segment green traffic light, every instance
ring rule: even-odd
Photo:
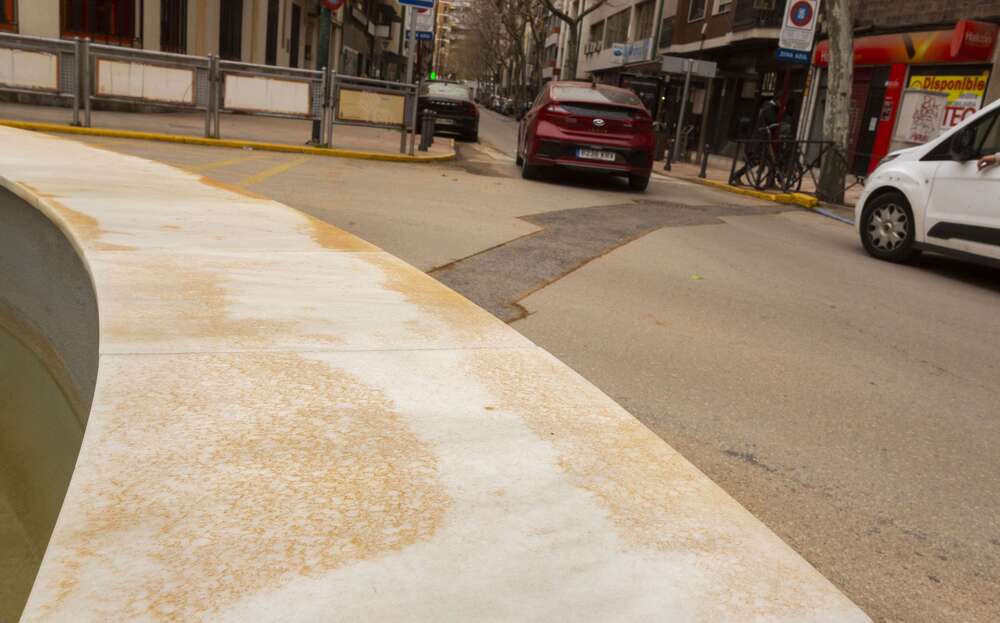
[[[430,74],[430,80],[436,80],[437,78],[437,74],[435,71],[431,71]]]

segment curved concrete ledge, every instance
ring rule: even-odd
[[[656,436],[573,371],[502,323],[420,272],[365,242],[277,203],[220,189],[190,173],[43,135],[2,128],[1,183],[30,202],[73,237],[93,276],[100,312],[100,364],[96,392],[75,473],[24,614],[24,621],[178,620],[182,621],[481,620],[865,621],[864,615],[798,555]]]

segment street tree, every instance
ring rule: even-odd
[[[828,68],[827,94],[823,124],[824,139],[833,143],[838,153],[832,153],[823,160],[819,183],[818,194],[821,200],[836,203],[843,203],[847,165],[846,158],[849,136],[851,92],[853,80],[853,23],[851,7],[851,0],[823,0],[822,7],[825,25],[829,38],[830,58]]]
[[[567,25],[569,32],[565,54],[564,76],[568,79],[575,79],[577,74],[577,66],[579,50],[581,24],[585,17],[605,4],[609,0],[571,0],[565,11],[556,5],[558,1],[561,5],[561,0],[540,0],[550,12]]]

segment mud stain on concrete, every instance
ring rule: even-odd
[[[380,251],[377,247],[343,230],[328,224],[316,218],[304,213],[296,211],[298,215],[307,220],[305,226],[300,229],[317,244],[326,249],[338,251],[369,252]]]
[[[373,255],[365,258],[367,262],[382,272],[384,276],[384,286],[403,296],[428,316],[408,323],[408,328],[417,334],[430,339],[440,338],[442,331],[450,332],[453,339],[464,341],[474,341],[491,335],[506,334],[506,329],[491,315],[471,302],[463,296],[420,271],[394,258]]]
[[[150,357],[137,367],[134,358],[110,358],[108,374],[120,374],[114,396],[106,396],[90,421],[101,441],[81,462],[84,472],[77,475],[81,504],[50,548],[60,554],[51,573],[53,598],[40,609],[45,616],[71,613],[75,599],[122,608],[102,613],[110,619],[203,620],[250,594],[276,589],[300,577],[315,577],[353,562],[384,555],[431,538],[440,527],[450,501],[438,479],[438,461],[380,391],[323,362],[291,353]],[[103,573],[120,574],[113,584],[100,579]]]
[[[264,262],[241,257],[213,258],[210,266],[194,262],[191,258],[169,254],[138,255],[98,268],[106,290],[117,292],[106,302],[107,310],[101,317],[102,342],[110,344],[134,344],[151,345],[175,343],[179,340],[198,343],[223,343],[236,349],[268,347],[282,336],[301,334],[300,319],[293,314],[283,317],[264,308],[257,316],[241,317],[232,312],[242,296],[252,296],[251,305],[258,299],[284,301],[287,293],[274,283],[258,286],[252,295],[237,284],[226,286],[229,280],[236,280],[242,275],[264,274],[269,266]],[[303,336],[319,347],[339,345],[342,340],[336,335],[311,335]]]
[[[43,200],[57,212],[66,222],[75,235],[94,249],[101,251],[124,251],[135,250],[133,246],[110,243],[100,240],[106,234],[115,232],[108,232],[102,229],[98,220],[92,216],[73,210],[60,201],[60,196],[44,192],[25,182],[16,183]]]
[[[802,616],[805,609],[823,608],[792,588],[800,586],[820,601],[829,600],[849,608],[849,602],[833,589],[816,591],[824,582],[806,562],[773,549],[784,545],[697,469],[597,389],[579,378],[576,383],[564,382],[571,373],[555,360],[541,357],[536,352],[510,351],[505,353],[484,351],[469,356],[467,368],[496,399],[496,408],[520,415],[534,434],[552,444],[557,453],[559,468],[567,474],[573,485],[591,493],[613,523],[620,538],[634,551],[656,551],[686,559],[694,555],[715,583],[706,588],[705,609],[717,618],[722,611],[732,614],[724,620],[750,620]],[[694,621],[720,620],[696,616]]]

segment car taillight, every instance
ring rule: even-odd
[[[571,114],[568,110],[558,104],[550,104],[542,108],[539,113],[539,117],[544,120],[560,125],[564,125]]]
[[[644,132],[652,130],[652,121],[650,116],[646,113],[642,111],[631,113],[628,120],[624,122],[625,127],[630,128],[636,131]]]
[[[472,102],[464,102],[464,107],[470,114],[478,115],[478,109],[476,105]]]

